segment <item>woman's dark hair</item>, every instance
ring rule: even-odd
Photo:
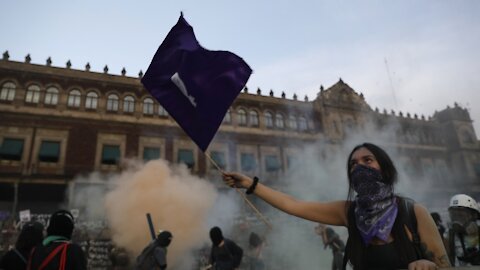
[[[351,174],[352,165],[350,161],[355,151],[361,148],[365,148],[369,150],[375,157],[379,165],[380,165],[383,182],[393,188],[394,183],[396,183],[397,179],[397,171],[392,161],[387,153],[383,149],[378,146],[374,144],[365,142],[365,143],[355,146],[349,155],[347,161],[347,172],[349,183],[349,187],[348,198],[347,200],[351,201],[353,197],[353,192]]]
[[[20,233],[16,242],[15,248],[21,252],[28,254],[32,248],[40,243],[43,239],[43,230],[44,228],[42,224],[38,222],[29,222],[24,225]]]
[[[346,247],[345,255],[354,266],[354,270],[361,269],[365,269],[365,253],[366,247],[357,228],[354,213],[353,190],[351,182],[351,170],[353,165],[350,162],[354,152],[363,147],[369,150],[375,157],[381,169],[382,178],[384,183],[392,187],[397,182],[397,171],[392,161],[386,152],[378,146],[371,143],[365,143],[355,146],[349,155],[347,162],[347,171],[349,182],[348,200],[352,203],[346,203],[346,209],[348,220],[348,230],[349,236]],[[400,207],[403,203],[403,198],[398,197],[397,201],[399,206],[398,212],[396,219],[391,232],[394,237],[394,246],[399,255],[401,262],[407,263],[417,258],[412,244],[405,232],[404,224],[407,224],[408,216],[403,207]]]

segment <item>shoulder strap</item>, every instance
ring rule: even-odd
[[[421,250],[420,237],[418,233],[417,224],[417,219],[414,210],[414,202],[412,199],[408,198],[401,198],[401,201],[403,201],[402,206],[405,212],[405,224],[412,235],[412,241],[414,245],[415,251],[417,255],[420,259],[424,257]]]
[[[27,266],[27,270],[31,270],[31,266],[33,255],[35,251],[35,247],[33,247],[30,253]]]
[[[27,261],[25,257],[15,248],[13,250],[16,255],[26,264],[27,264]]]
[[[53,250],[43,261],[39,267],[38,270],[43,270],[59,252],[62,251],[61,257],[60,260],[60,265],[59,269],[61,270],[65,270],[66,252],[68,244],[69,243],[62,243]],[[62,267],[63,265],[63,269]]]

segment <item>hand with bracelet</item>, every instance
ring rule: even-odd
[[[245,175],[239,173],[233,172],[225,172],[223,175],[223,179],[224,183],[231,187],[234,187],[248,189],[253,184],[254,180],[251,178]]]

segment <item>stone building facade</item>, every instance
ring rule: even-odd
[[[74,178],[94,172],[106,173],[122,171],[126,159],[148,160],[162,158],[174,163],[182,162],[188,165],[194,174],[218,180],[219,173],[160,105],[149,95],[140,82],[140,77],[129,77],[124,70],[121,75],[110,75],[107,66],[103,73],[90,71],[89,64],[82,70],[72,69],[69,62],[65,68],[52,66],[50,60],[44,65],[32,64],[28,55],[24,62],[12,61],[5,52],[0,64],[0,210],[17,211],[23,209],[45,212],[52,206],[64,202],[67,193],[76,191],[71,182]],[[480,198],[480,145],[467,110],[456,105],[435,113],[427,119],[422,116],[383,111],[371,108],[365,101],[363,95],[358,93],[347,84],[341,80],[327,89],[321,88],[315,100],[293,98],[275,97],[273,91],[264,96],[259,88],[254,93],[245,88],[232,105],[207,152],[224,170],[235,170],[258,176],[265,181],[275,184],[273,180],[287,173],[292,166],[302,158],[300,149],[321,142],[320,156],[336,151],[353,133],[377,134],[381,139],[378,144],[401,155],[401,164],[413,175],[433,177],[442,187],[433,191],[448,196],[456,192],[465,192]]]

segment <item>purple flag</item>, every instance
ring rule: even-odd
[[[181,15],[177,24],[172,28],[154,56],[152,61],[142,80],[143,85],[150,93],[168,112],[199,147],[202,151],[206,150],[219,127],[229,107],[246,84],[252,71],[246,62],[238,56],[228,51],[210,51],[200,46],[194,35],[193,29]]]

